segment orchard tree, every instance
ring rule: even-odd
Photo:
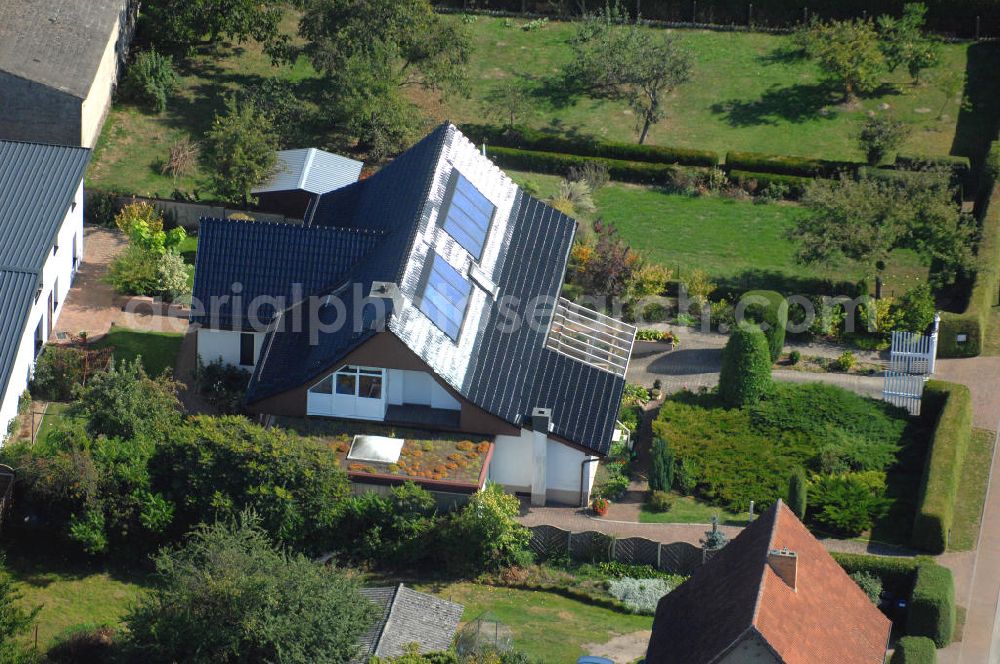
[[[278,52],[287,44],[287,37],[280,34],[279,29],[285,5],[279,0],[144,0],[141,9],[141,18],[143,30],[148,38],[162,50],[188,56],[198,44],[204,41],[215,42],[222,38],[242,43],[252,40],[262,43],[269,51]]]
[[[226,100],[225,112],[216,115],[207,137],[212,165],[212,174],[216,191],[227,200],[241,203],[245,208],[251,201],[251,189],[268,178],[276,169],[278,142],[271,120],[253,104],[246,102],[239,103],[233,96]]]
[[[523,78],[517,77],[503,80],[491,87],[483,99],[482,110],[486,116],[503,122],[508,129],[512,129],[519,121],[523,122],[531,113],[533,108],[532,89],[530,82]]]
[[[592,17],[582,24],[572,42],[573,58],[564,75],[571,88],[593,97],[624,100],[635,113],[640,144],[644,143],[651,127],[666,118],[665,100],[673,90],[691,78],[692,56],[679,42],[675,36],[664,31],[652,30],[634,24],[622,25],[609,13],[601,16]]]
[[[886,62],[879,43],[879,36],[873,23],[865,19],[854,19],[845,21],[814,22],[805,36],[806,51],[844,92],[845,101],[853,102],[859,94],[872,92],[879,86],[886,68]]]
[[[358,640],[375,618],[376,607],[359,593],[357,585],[336,568],[316,563],[302,555],[292,555],[274,547],[251,513],[245,513],[233,522],[198,526],[179,550],[163,550],[154,561],[160,585],[141,599],[125,620],[128,630],[124,647],[129,660],[151,664],[175,662],[207,663],[218,662],[274,662],[299,663],[351,661],[357,650]]]
[[[380,153],[401,148],[419,117],[418,109],[403,95],[403,89],[415,86],[446,93],[465,91],[466,67],[471,50],[470,40],[459,23],[445,19],[435,13],[429,0],[304,0],[305,9],[298,30],[306,45],[292,54],[304,53],[316,69],[325,75],[332,98],[330,108],[335,121],[348,125],[357,136],[362,147],[369,149],[376,147]]]
[[[960,213],[946,172],[925,171],[912,173],[898,180],[881,177],[864,176],[854,179],[844,176],[837,180],[817,179],[807,189],[802,202],[807,211],[788,233],[788,239],[798,243],[797,260],[807,264],[835,262],[844,259],[854,261],[868,268],[876,277],[876,298],[881,296],[881,276],[894,249],[912,249],[928,264],[936,262],[941,266],[937,276],[944,283],[952,283],[958,273],[972,265],[972,246],[975,224]]]
[[[914,83],[919,82],[921,71],[934,67],[940,62],[940,42],[932,36],[924,32],[927,8],[923,3],[909,3],[904,6],[902,17],[898,19],[887,15],[879,16],[878,25],[881,36],[880,44],[890,71],[894,71],[899,67],[904,67],[909,73]]]
[[[876,166],[892,153],[896,152],[905,141],[910,132],[910,128],[906,123],[891,116],[880,116],[876,115],[865,119],[862,123],[858,137],[859,146],[866,156],[867,161],[870,166]]]

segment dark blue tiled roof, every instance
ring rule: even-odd
[[[471,402],[510,423],[521,424],[535,406],[553,408],[553,433],[601,455],[608,450],[625,380],[544,348],[546,325],[522,325],[510,332],[495,324],[502,318],[499,304],[489,299],[467,367],[456,389]],[[445,124],[372,177],[321,197],[308,221],[317,226],[344,227],[385,233],[375,247],[343,280],[346,289],[337,293],[350,317],[356,297],[369,295],[373,281],[401,283],[445,144],[454,130]],[[506,298],[518,298],[524,307],[539,296],[558,297],[576,228],[575,221],[518,190],[495,278],[497,291]],[[359,320],[352,320],[333,332],[318,332],[307,327],[295,332],[290,320],[312,320],[305,301],[285,311],[268,336],[248,392],[247,402],[253,403],[310,382],[381,329],[373,306],[367,306]],[[386,300],[389,329],[407,343],[409,329],[392,316],[391,303]],[[338,312],[334,307],[325,307],[315,317],[329,330]],[[451,368],[435,366],[435,357],[423,357],[435,371]]]
[[[284,309],[306,296],[315,294],[336,284],[382,239],[383,233],[353,229],[328,228],[234,220],[203,219],[200,226],[193,299],[201,304],[201,308],[193,310],[192,321],[217,327],[251,328],[251,316],[265,326],[270,323],[277,308]],[[276,302],[262,301],[258,307],[253,299],[261,297],[276,298]],[[234,303],[239,303],[239,311],[234,311]],[[213,313],[213,300],[219,301],[215,308]],[[230,296],[224,303],[220,296]],[[232,296],[238,292],[238,300]]]

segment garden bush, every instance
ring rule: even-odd
[[[839,372],[849,372],[857,364],[856,356],[850,351],[845,351],[830,363],[830,368],[833,370]]]
[[[807,482],[804,470],[801,468],[796,468],[789,477],[789,482],[787,498],[787,504],[792,511],[800,520],[805,519],[808,503],[807,497],[808,493]]]
[[[719,163],[719,155],[711,151],[643,144],[602,141],[584,138],[558,136],[521,126],[510,128],[487,125],[466,125],[462,127],[463,133],[478,144],[487,142],[487,151],[492,145],[525,150],[552,152],[619,160],[706,167],[716,167]]]
[[[812,182],[813,178],[800,176],[753,172],[739,169],[729,169],[729,178],[741,188],[752,194],[756,194],[777,187],[783,187],[786,191],[785,197],[792,200],[798,200],[804,193],[808,185]]]
[[[123,87],[127,95],[135,101],[146,106],[157,113],[165,111],[168,97],[177,85],[177,76],[174,70],[172,58],[161,54],[154,50],[145,50],[139,52],[127,69]]]
[[[572,167],[579,167],[593,161],[606,167],[612,180],[645,184],[670,185],[679,167],[672,165],[582,156],[550,152],[523,150],[512,148],[495,147],[488,149],[488,154],[499,167],[566,176]]]
[[[651,490],[648,495],[646,504],[649,510],[659,513],[669,512],[673,506],[673,499],[670,494],[662,490]]]
[[[869,482],[865,476],[877,471],[870,471],[870,473],[850,473],[822,476],[812,482],[810,488],[811,498],[809,508],[811,519],[824,529],[839,535],[856,536],[871,528],[875,519],[883,515],[888,506],[885,497],[885,482],[883,473],[881,481]]]
[[[765,334],[758,327],[751,325],[739,325],[731,334],[722,354],[722,363],[719,382],[719,393],[724,403],[730,407],[743,407],[756,404],[771,388],[771,367],[770,352]]]
[[[848,574],[863,572],[877,576],[881,581],[885,590],[902,597],[908,597],[912,591],[919,562],[916,558],[894,556],[894,557],[851,553],[831,552],[831,555]]]
[[[673,487],[674,471],[674,457],[668,446],[666,441],[661,438],[654,438],[651,449],[651,458],[649,478],[650,490],[664,492],[668,491]]]
[[[71,347],[51,344],[46,346],[36,363],[29,387],[32,397],[48,401],[69,401],[76,385],[81,385],[84,379],[87,358],[83,350]]]
[[[778,360],[783,350],[788,320],[788,302],[786,298],[776,291],[762,290],[753,290],[745,293],[741,298],[741,302],[745,303],[744,317],[748,322],[759,324],[767,339],[772,363]]]
[[[842,172],[852,173],[865,164],[858,162],[835,161],[782,155],[749,152],[729,151],[726,156],[726,167],[731,171],[747,171],[755,173],[770,173],[782,175],[812,178],[816,177],[833,178]]]
[[[963,465],[972,431],[972,412],[971,395],[968,388],[962,385],[937,381],[929,381],[924,388],[924,417],[937,417],[920,487],[917,511],[913,527],[911,544],[916,548],[934,553],[941,553],[946,550],[954,516],[955,504]]]
[[[950,171],[952,175],[952,181],[955,186],[960,186],[968,190],[972,189],[975,185],[971,163],[969,157],[946,155],[920,155],[899,153],[895,158],[895,169],[907,171],[921,170],[930,167],[944,168]]]
[[[242,406],[247,387],[251,378],[251,373],[245,369],[224,363],[219,359],[207,364],[199,364],[197,369],[196,378],[200,393],[222,414],[239,414],[243,410]]]
[[[677,586],[665,579],[657,578],[638,579],[626,577],[612,579],[608,583],[608,592],[634,612],[639,614],[650,615],[655,613],[659,600]]]
[[[787,495],[789,474],[799,466],[822,473],[824,455],[837,458],[836,471],[885,471],[916,453],[923,459],[921,431],[910,427],[906,411],[879,400],[870,399],[831,385],[778,383],[757,406],[746,409],[725,409],[718,395],[680,392],[667,397],[653,426],[654,435],[667,439],[675,456],[675,486],[684,494],[693,494],[712,503],[743,512],[751,500],[764,507]]]
[[[906,630],[908,635],[928,637],[941,649],[951,642],[956,620],[956,611],[953,576],[951,570],[940,565],[932,563],[920,564],[917,572],[910,603]]]
[[[863,590],[873,604],[878,605],[883,589],[882,581],[878,576],[866,571],[860,571],[849,574],[850,578]]]
[[[937,660],[936,644],[931,640],[925,637],[913,636],[904,636],[898,640],[893,654],[889,664],[936,664]]]

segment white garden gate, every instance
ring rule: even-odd
[[[892,332],[889,366],[884,375],[883,397],[888,402],[907,409],[912,415],[919,415],[924,386],[929,377],[934,373],[938,340],[940,316],[935,314],[933,332],[927,335],[905,332]]]

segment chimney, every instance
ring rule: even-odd
[[[768,552],[767,561],[769,565],[777,576],[781,578],[793,591],[796,590],[797,564],[797,556],[795,552],[789,551],[787,547],[780,550],[772,550]]]
[[[532,471],[531,502],[532,506],[544,506],[546,502],[547,490],[547,457],[548,435],[552,428],[552,411],[548,408],[535,407],[531,413],[531,424],[532,430],[530,434],[532,442]]]

